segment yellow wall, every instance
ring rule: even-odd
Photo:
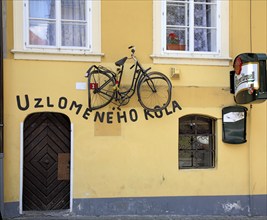
[[[239,145],[222,144],[222,129],[221,108],[235,104],[232,96],[229,92],[229,72],[232,68],[230,63],[229,67],[185,65],[153,65],[150,57],[152,50],[153,27],[152,22],[152,0],[146,1],[128,1],[102,1],[101,5],[102,45],[102,51],[105,55],[102,59],[102,65],[115,68],[113,63],[120,58],[127,55],[129,45],[134,44],[137,49],[136,54],[145,67],[152,66],[154,70],[162,71],[169,77],[171,67],[179,68],[181,73],[179,80],[172,80],[173,86],[173,100],[179,102],[183,109],[163,118],[145,120],[142,109],[135,98],[122,110],[128,113],[130,109],[137,109],[139,118],[137,122],[104,124],[94,122],[93,112],[87,121],[81,114],[76,115],[74,111],[67,108],[62,110],[56,104],[61,96],[65,96],[69,102],[75,101],[82,104],[85,110],[87,103],[87,94],[85,90],[75,90],[75,82],[85,82],[84,73],[92,63],[80,62],[36,61],[14,60],[10,51],[13,47],[13,32],[12,1],[7,1],[7,42],[8,54],[4,62],[5,104],[5,161],[5,202],[19,201],[20,159],[20,125],[29,113],[40,111],[50,111],[61,112],[68,115],[74,127],[74,157],[73,198],[80,198],[162,196],[199,195],[234,195],[267,194],[266,181],[267,177],[266,162],[267,156],[266,143],[267,103],[248,105],[247,143]],[[216,164],[214,169],[184,170],[178,170],[178,117],[193,113],[207,115],[217,118],[216,131]],[[266,53],[266,13],[266,1],[252,1],[252,39],[249,33],[249,0],[242,1],[230,1],[230,56],[233,58],[240,53],[250,51],[250,41],[252,40],[252,51]],[[29,94],[30,108],[25,111],[20,111],[17,106],[16,99],[17,94],[23,99],[25,94]],[[48,96],[55,105],[52,109],[46,106],[39,109],[34,108],[34,98],[41,98],[45,101]],[[114,111],[108,107],[103,111]],[[171,106],[167,109],[172,110]]]

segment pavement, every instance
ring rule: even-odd
[[[267,220],[267,216],[252,216],[254,217],[246,216],[174,216],[170,215],[158,216],[68,216],[53,216],[45,215],[47,216],[41,215],[26,215],[28,216],[23,216],[11,218],[3,218],[3,220]]]
[[[48,212],[44,211],[44,212],[27,211],[25,214],[10,218],[1,218],[0,215],[0,220],[267,220],[267,216],[211,216],[197,216],[193,215],[193,216],[189,215],[185,216],[179,215],[122,215],[90,216],[83,216],[75,215],[74,213],[70,213],[65,211],[52,211]]]

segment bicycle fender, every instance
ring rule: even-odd
[[[88,77],[91,72],[93,68],[97,68],[98,70],[98,67],[94,65],[90,67],[87,71],[85,75],[85,77]]]

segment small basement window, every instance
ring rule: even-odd
[[[187,115],[180,118],[179,121],[179,169],[190,169],[213,168],[215,165],[215,125],[216,119],[211,117],[200,115]]]

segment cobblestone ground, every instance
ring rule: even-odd
[[[65,216],[20,216],[22,217],[7,218],[9,219],[4,218],[3,220],[267,220],[267,216],[261,216],[263,217],[256,216],[252,217],[244,216],[103,216],[93,217]]]

